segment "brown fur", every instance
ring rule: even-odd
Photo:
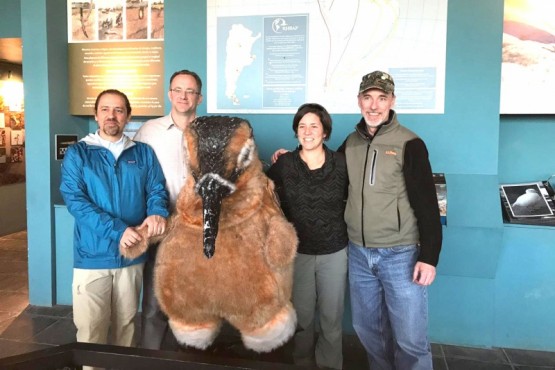
[[[170,318],[191,324],[202,324],[208,321],[226,319],[240,330],[253,330],[265,324],[290,300],[292,280],[292,262],[295,256],[297,241],[293,227],[285,221],[275,203],[269,180],[261,173],[254,176],[245,189],[236,192],[223,201],[219,232],[216,243],[216,254],[210,259],[205,258],[202,248],[202,209],[200,199],[192,190],[190,185],[184,187],[179,198],[178,212],[174,217],[175,226],[164,240],[158,252],[156,270],[156,293],[163,310]]]
[[[195,193],[193,176],[189,176],[178,197],[175,214],[171,218],[170,227],[159,248],[155,271],[155,291],[162,309],[171,320],[179,324],[202,326],[211,323],[219,323],[223,318],[243,332],[251,332],[270,322],[286,305],[290,305],[293,265],[297,244],[297,238],[293,226],[284,218],[273,191],[273,184],[262,171],[262,165],[255,152],[252,162],[235,182],[236,191],[223,199],[214,256],[208,260],[203,253],[203,210],[201,197]],[[240,150],[251,135],[249,126],[239,128],[231,140],[226,153],[226,173],[233,171]],[[191,173],[199,173],[195,134],[188,130],[186,134],[189,162]]]

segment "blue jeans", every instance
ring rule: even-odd
[[[385,248],[365,248],[349,242],[349,280],[353,322],[353,326],[367,353],[372,370],[432,370],[432,356],[427,334],[428,322],[428,304],[426,287],[418,285],[412,281],[413,271],[419,252],[419,247],[414,245]]]

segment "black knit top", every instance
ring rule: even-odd
[[[324,144],[325,156],[325,163],[320,169],[310,170],[301,158],[298,150],[281,155],[276,163],[272,165],[267,174],[274,181],[276,190],[284,213],[287,218],[295,227],[299,240],[298,252],[303,254],[320,255],[334,253],[346,247],[348,240],[346,226],[344,219],[344,213],[348,189],[348,178],[344,154],[331,151]]]

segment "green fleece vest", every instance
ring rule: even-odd
[[[412,244],[417,244],[419,240],[419,235],[416,218],[408,200],[403,172],[403,164],[405,145],[407,141],[418,138],[416,134],[399,124],[395,114],[390,123],[382,127],[371,141],[355,131],[347,139],[345,151],[349,178],[349,191],[345,214],[345,220],[347,224],[349,240],[356,244],[368,247],[389,247]]]

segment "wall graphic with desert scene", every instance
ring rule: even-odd
[[[68,11],[68,15],[70,31],[69,42],[92,41],[129,40],[164,40],[164,0],[83,0],[81,1],[71,1]]]
[[[505,0],[502,58],[501,100],[500,109],[500,114],[555,114],[555,105],[553,101],[553,93],[555,85],[555,0]]]

